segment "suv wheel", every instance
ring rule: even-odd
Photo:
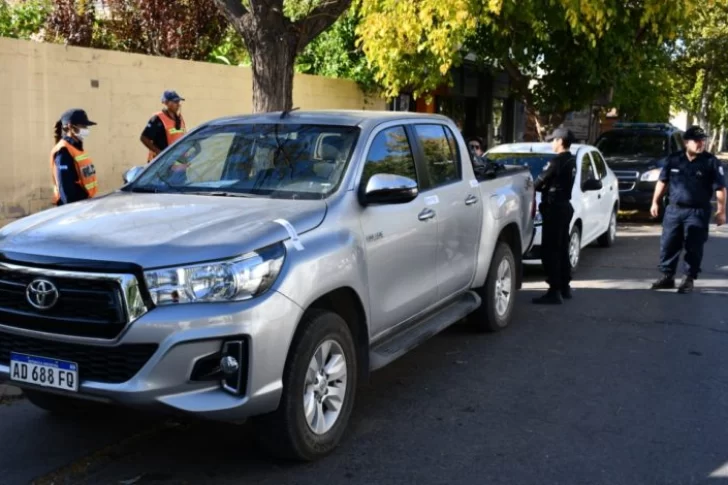
[[[256,434],[261,443],[271,454],[284,458],[311,462],[328,454],[339,444],[345,432],[354,404],[358,372],[355,346],[349,328],[344,320],[337,314],[327,311],[312,310],[307,313],[292,345],[283,375],[283,392],[279,407],[275,412],[255,419]]]
[[[616,240],[617,232],[617,213],[616,208],[612,213],[610,217],[609,227],[608,227],[607,231],[598,238],[598,244],[602,247],[607,248],[613,246]]]
[[[477,329],[482,331],[495,332],[503,329],[510,324],[515,302],[516,280],[517,279],[515,258],[511,249],[505,242],[499,242],[495,251],[484,287],[477,291],[483,301],[480,308],[473,315]]]

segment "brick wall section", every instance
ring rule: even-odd
[[[53,145],[52,127],[63,111],[73,107],[86,109],[91,119],[97,122],[87,143],[87,149],[97,168],[101,193],[109,192],[120,186],[123,173],[132,166],[146,163],[146,151],[138,139],[149,116],[160,109],[159,97],[165,89],[175,89],[187,99],[182,110],[189,128],[216,117],[249,113],[252,109],[252,76],[249,68],[203,63],[0,38],[0,145],[2,149],[3,175],[0,179],[0,227],[8,222],[48,207],[52,196],[49,153]],[[297,74],[294,84],[294,105],[302,109],[385,109],[384,101],[366,99],[354,82]]]

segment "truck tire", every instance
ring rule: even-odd
[[[475,326],[479,331],[496,332],[505,328],[511,323],[515,300],[515,294],[517,282],[517,267],[512,250],[506,242],[498,241],[490,266],[485,285],[479,289],[478,293],[482,300],[480,308],[473,314]]]
[[[614,245],[616,240],[617,226],[617,210],[615,209],[612,213],[610,217],[609,227],[608,225],[607,231],[598,238],[598,243],[601,247],[608,248]]]
[[[101,403],[38,391],[23,389],[24,396],[35,406],[53,414],[65,416],[86,416],[96,414],[110,407]]]
[[[345,321],[338,315],[329,311],[311,310],[306,313],[290,349],[283,376],[283,391],[279,408],[272,413],[258,417],[253,420],[259,442],[270,454],[281,458],[299,461],[312,461],[327,455],[336,448],[345,433],[355,400],[358,373],[356,350],[350,330]]]

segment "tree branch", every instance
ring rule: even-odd
[[[242,0],[215,0],[216,3],[221,10],[229,19],[234,20],[238,20],[246,14],[248,13],[247,9],[243,6]]]
[[[305,17],[294,23],[292,27],[298,32],[299,36],[297,51],[300,52],[315,38],[329,27],[350,7],[352,0],[328,0],[321,3],[315,8]]]

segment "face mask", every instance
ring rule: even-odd
[[[89,136],[90,132],[91,131],[87,128],[80,128],[77,134],[77,137],[81,140],[83,141],[84,140]]]

